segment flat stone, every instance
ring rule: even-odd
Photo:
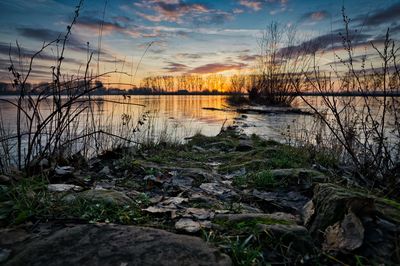
[[[266,192],[262,191],[254,190],[252,194],[259,200],[258,204],[263,211],[266,212],[277,211],[295,213],[300,213],[303,207],[309,200],[309,199],[298,192],[294,191],[284,192]]]
[[[199,220],[201,220],[212,219],[214,215],[213,212],[210,211],[202,208],[187,208],[185,212],[184,216],[193,217]]]
[[[184,231],[190,233],[195,233],[199,231],[200,231],[201,227],[200,223],[191,219],[187,218],[182,218],[175,223],[175,229],[177,230]]]
[[[174,176],[172,180],[172,185],[175,187],[177,187],[182,190],[187,190],[191,188],[193,183],[193,178],[189,177],[181,176]]]
[[[237,194],[229,188],[222,186],[222,184],[214,182],[215,183],[204,183],[200,185],[200,188],[207,193],[221,198],[227,198],[237,196]]]
[[[188,202],[188,198],[178,197],[170,197],[161,202],[162,205],[167,206],[176,206],[185,202]]]
[[[149,213],[158,214],[167,213],[171,212],[176,211],[176,208],[161,207],[157,206],[150,206],[150,207],[143,209],[142,210]]]
[[[38,239],[21,248],[5,265],[31,265],[35,266],[44,265],[113,265],[118,266],[127,265],[231,265],[231,260],[227,255],[208,245],[201,238],[184,235],[178,235],[166,231],[150,228],[131,226],[109,225],[78,225],[71,228],[64,228],[47,237]]]
[[[71,175],[74,171],[74,167],[70,166],[56,166],[55,169],[54,168],[56,174],[60,176]]]
[[[275,180],[276,180],[283,185],[292,187],[298,189],[307,189],[311,188],[314,184],[324,182],[328,182],[329,179],[325,175],[318,171],[310,169],[298,168],[292,168],[288,169],[274,169],[270,171]]]
[[[92,201],[111,204],[119,205],[120,206],[129,205],[133,204],[133,203],[132,199],[131,199],[123,193],[118,191],[112,190],[107,190],[103,189],[99,190],[91,189],[92,190],[88,190],[81,192],[78,193],[72,197],[71,198],[73,201],[73,198],[79,198]]]
[[[73,191],[78,192],[83,190],[83,188],[82,187],[70,184],[49,184],[48,187],[48,191],[53,192],[66,192]]]

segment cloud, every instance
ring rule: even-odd
[[[21,27],[16,29],[21,36],[37,41],[42,42],[50,42],[55,40],[59,38],[61,42],[65,36],[65,32],[60,32],[48,29],[42,28],[37,28]],[[80,52],[87,52],[86,42],[78,37],[77,35],[71,34],[68,38],[67,47],[72,50]]]
[[[193,59],[198,59],[202,58],[202,55],[201,55],[197,53],[180,53],[176,54],[176,57],[178,58]]]
[[[39,28],[19,27],[21,28],[17,28],[18,33],[22,36],[30,39],[42,42],[49,42],[53,41],[57,39],[63,40],[65,33],[66,32],[61,32],[43,28]],[[68,39],[68,42],[70,45],[77,46],[83,45],[85,42],[74,35],[70,35]]]
[[[115,31],[120,32],[124,31],[127,28],[118,22],[103,21],[103,20],[94,17],[90,17],[86,16],[87,17],[81,17],[78,21],[77,26],[79,27],[88,29],[92,31],[98,32],[100,28],[101,25],[103,25],[103,34],[108,34]]]
[[[0,54],[8,56],[10,54],[14,57],[22,56],[22,58],[29,58],[34,55],[37,51],[31,50],[22,47],[21,46],[19,50],[16,46],[10,46],[10,44],[0,42]],[[46,51],[42,51],[36,58],[39,60],[49,61],[54,62],[56,62],[57,58],[56,56],[48,54]],[[62,61],[72,63],[81,64],[81,61],[78,60],[73,58],[66,58]]]
[[[191,69],[193,70],[188,71],[188,73],[193,74],[205,74],[216,73],[225,71],[230,70],[238,70],[243,68],[247,66],[247,64],[241,63],[228,64],[218,63],[210,63],[212,64],[207,64]]]
[[[368,26],[375,26],[396,21],[400,19],[400,3],[398,2],[386,8],[378,10],[369,16],[363,15],[356,18],[355,20],[360,22],[360,24]]]
[[[179,23],[188,22],[193,22],[196,24],[221,24],[233,17],[230,13],[215,9],[210,8],[204,4],[200,3],[187,3],[181,0],[169,0],[165,1],[157,0],[151,0],[143,1],[134,4],[138,7],[146,10],[150,10],[150,14],[149,12],[136,11],[136,14],[145,19],[152,22],[163,22],[163,21]]]
[[[259,57],[259,55],[255,54],[251,54],[253,55],[242,55],[238,56],[238,59],[242,61],[251,62],[256,61]]]
[[[140,16],[150,21],[155,22],[167,21],[172,22],[180,22],[182,17],[187,14],[206,13],[210,11],[205,5],[201,4],[193,3],[189,4],[179,1],[156,1],[148,1],[149,7],[155,14],[153,15],[140,12],[136,13]],[[141,7],[145,7],[143,4]]]
[[[255,11],[258,11],[262,9],[262,5],[261,1],[245,0],[240,0],[239,3],[241,5],[251,9]]]
[[[332,51],[339,50],[343,49],[343,37],[338,30],[331,33],[318,36],[309,40],[305,41],[299,45],[295,46],[285,47],[281,49],[279,53],[282,55],[294,54],[293,55],[301,53],[309,54],[313,53],[317,51]],[[354,32],[350,32],[349,36],[351,40],[353,47],[366,45],[371,40],[373,36],[368,34],[357,34]]]
[[[244,10],[239,8],[235,8],[234,10],[233,8],[233,13],[235,14],[239,14],[244,13]]]
[[[305,13],[301,18],[300,21],[313,21],[313,22],[325,20],[326,18],[330,17],[330,13],[324,10],[320,11],[317,11]]]
[[[113,19],[118,22],[121,23],[130,23],[134,22],[134,19],[131,18],[126,16],[114,16]]]
[[[188,66],[183,64],[172,62],[167,62],[168,66],[162,68],[165,70],[172,73],[173,72],[182,72],[187,70],[188,68]]]

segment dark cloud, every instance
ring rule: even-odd
[[[116,22],[104,21],[98,18],[92,17],[87,17],[87,16],[79,19],[78,24],[76,24],[80,27],[83,27],[96,30],[99,30],[101,24],[102,26],[103,24],[103,31],[107,32],[112,31],[122,31],[126,28],[124,26],[118,22]]]
[[[20,56],[23,58],[29,58],[34,55],[37,51],[32,50],[21,47],[18,49],[17,45],[12,45],[4,43],[0,43],[0,54],[8,56],[10,54],[13,58],[15,60]],[[56,56],[48,54],[47,51],[43,51],[35,58],[40,60],[56,62],[57,58]],[[65,57],[64,62],[74,63],[77,64],[81,64],[81,61],[78,60],[73,58],[66,58]]]
[[[328,51],[342,49],[343,47],[344,36],[338,31],[333,32],[328,34],[321,35],[306,41],[296,46],[285,47],[280,50],[280,55],[287,55],[291,54],[293,55],[301,53],[309,54],[318,51]],[[373,36],[369,34],[363,34],[355,32],[350,32],[349,37],[351,41],[353,46],[358,46],[367,44],[371,40]]]
[[[248,55],[242,55],[238,56],[238,59],[242,61],[253,62],[251,61],[256,61],[259,57],[259,55],[253,54],[254,55],[250,55],[246,54]]]
[[[183,64],[172,62],[167,62],[168,65],[162,69],[168,70],[166,71],[171,72],[182,72],[187,70],[188,68],[188,66]]]
[[[65,32],[60,32],[49,29],[41,28],[37,28],[21,27],[17,29],[18,33],[22,36],[30,39],[42,42],[50,42],[59,39],[61,43],[65,36]],[[82,52],[87,52],[86,42],[82,40],[72,33],[68,38],[67,43],[67,47],[75,51]]]
[[[368,26],[375,26],[396,21],[400,19],[400,2],[398,2],[386,8],[382,9],[380,9],[369,15],[362,15],[356,18],[355,20],[360,22],[360,24]]]
[[[241,63],[226,64],[220,63],[210,63],[212,64],[207,64],[191,69],[193,70],[188,71],[188,73],[193,74],[205,74],[216,73],[229,70],[239,70],[247,66],[247,64]]]

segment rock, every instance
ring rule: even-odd
[[[74,171],[74,167],[70,166],[56,166],[54,170],[57,175],[62,176],[71,175]]]
[[[7,261],[7,260],[11,254],[11,250],[7,249],[0,248],[0,263],[2,263],[6,261]]]
[[[311,188],[314,184],[319,183],[328,182],[329,179],[322,173],[315,170],[300,168],[293,168],[289,169],[276,169],[270,170],[272,177],[276,180],[282,185],[295,188],[296,190],[303,189],[307,189]]]
[[[200,220],[212,219],[214,217],[214,213],[208,210],[200,208],[187,208],[185,211],[184,217],[192,217],[197,219]]]
[[[113,225],[78,225],[71,228],[62,229],[45,238],[39,238],[20,249],[5,265],[19,265],[113,265],[119,266],[124,265],[231,265],[230,258],[216,249],[208,245],[200,238],[183,235],[179,235],[156,229],[142,227]]]
[[[95,182],[94,187],[95,190],[110,190],[115,188],[115,183],[116,185],[115,179],[110,179],[112,180],[106,180],[97,182],[97,181]]]
[[[142,210],[149,213],[155,214],[159,214],[168,213],[176,211],[176,208],[161,207],[157,206],[150,206],[150,207],[143,209]]]
[[[219,183],[213,182],[215,183],[204,183],[200,185],[200,188],[207,193],[211,195],[217,196],[217,197],[225,199],[225,198],[229,198],[237,196],[237,193],[228,188],[223,186]]]
[[[188,200],[187,198],[177,197],[170,197],[161,202],[162,205],[167,206],[176,207],[181,204],[185,202],[188,202]]]
[[[358,192],[348,190],[344,188],[331,184],[318,184],[314,190],[314,196],[312,200],[315,208],[315,214],[309,226],[310,233],[314,236],[322,240],[322,236],[321,232],[324,232],[328,226],[332,225],[339,221],[342,221],[349,209],[355,214],[368,215],[368,213],[374,212],[374,200],[372,196],[368,196]]]
[[[83,190],[83,188],[82,187],[70,184],[49,184],[48,187],[48,191],[53,192],[66,192],[73,191],[78,192]]]
[[[189,178],[196,182],[198,184],[204,182],[208,182],[215,179],[216,176],[219,176],[201,168],[183,168],[178,170],[178,176],[188,180]]]
[[[174,187],[178,187],[181,190],[187,190],[191,188],[193,183],[193,178],[185,176],[174,176],[172,180],[172,184]]]
[[[256,207],[243,203],[238,203],[240,204],[239,209],[240,209],[240,213],[262,213],[264,212],[260,209]]]
[[[145,209],[142,209],[143,211],[154,214],[167,214],[167,213],[171,214],[171,218],[174,219],[176,216],[176,212],[181,208],[180,204],[188,202],[188,198],[176,197],[170,197],[161,202],[160,202],[155,206],[151,206]]]
[[[16,244],[17,243],[24,241],[28,238],[29,238],[29,235],[25,230],[21,229],[16,229],[6,228],[0,230],[0,246],[11,246]]]
[[[210,206],[214,206],[219,205],[219,201],[213,197],[201,192],[193,192],[189,194],[189,198],[191,203],[195,203]]]
[[[244,140],[239,140],[239,144],[236,146],[235,150],[239,152],[245,152],[253,150],[253,144],[251,140],[250,139],[246,139]]]
[[[258,213],[235,214],[216,214],[214,220],[217,221],[224,221],[230,223],[239,223],[239,222],[255,220],[260,221],[260,223],[277,224],[283,223],[288,224],[295,224],[298,222],[298,218],[292,214],[286,213],[277,212],[272,214]]]
[[[110,168],[108,167],[110,166],[104,166],[99,172],[100,175],[104,175],[106,176],[110,174],[111,172]]]
[[[303,206],[310,200],[298,192],[294,191],[284,192],[269,192],[259,191],[255,189],[252,194],[258,200],[258,204],[263,211],[266,212],[278,211],[285,212],[296,213],[300,213]]]
[[[208,150],[213,150],[227,152],[233,151],[235,149],[235,145],[231,140],[227,139],[227,140],[215,142],[207,143],[203,146]]]
[[[92,201],[97,202],[117,205],[122,206],[128,205],[132,205],[134,202],[127,196],[123,193],[118,191],[110,190],[96,190],[90,189],[92,190],[88,190],[75,194],[70,194],[63,198],[63,200],[70,201],[70,202],[75,200],[78,198]]]
[[[336,250],[345,252],[349,252],[354,250],[358,248],[363,244],[364,236],[364,228],[359,218],[350,211],[348,214],[347,213],[341,223],[338,222],[333,225],[328,227],[325,231],[325,241],[323,245],[323,250],[327,251]]]
[[[244,168],[242,168],[238,170],[233,172],[234,173],[228,174],[223,176],[224,179],[226,179],[230,180],[236,177],[244,176],[246,173],[246,169]]]
[[[398,203],[393,202],[331,184],[319,184],[314,189],[314,196],[312,200],[315,207],[315,212],[309,223],[308,227],[311,234],[318,242],[324,243],[323,247],[327,250],[335,250],[343,254],[352,251],[348,258],[348,263],[357,255],[367,258],[371,264],[386,264],[390,265],[400,263],[399,258],[393,257],[393,251],[398,247],[400,231],[400,208]],[[345,257],[341,260],[346,262]]]
[[[190,233],[195,233],[199,231],[200,231],[201,227],[200,223],[188,218],[183,218],[181,219],[175,223],[175,229],[177,230],[184,231]]]

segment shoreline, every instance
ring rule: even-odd
[[[391,256],[386,255],[400,224],[400,203],[375,196],[344,183],[340,177],[335,158],[253,136],[242,135],[229,128],[214,137],[195,135],[186,144],[172,145],[165,143],[143,147],[138,150],[121,149],[107,152],[88,161],[78,157],[66,158],[62,165],[49,162],[47,166],[39,168],[36,177],[30,177],[30,183],[23,182],[23,178],[1,186],[17,208],[11,208],[5,220],[1,220],[0,239],[14,239],[0,248],[10,251],[5,264],[64,262],[70,260],[59,236],[68,240],[71,249],[86,249],[84,253],[73,253],[79,259],[88,263],[94,259],[103,264],[109,264],[114,256],[121,258],[138,258],[138,249],[131,250],[125,245],[126,237],[133,234],[145,238],[150,234],[159,235],[159,241],[151,242],[152,248],[158,250],[165,239],[181,241],[188,235],[187,241],[199,241],[200,250],[195,251],[193,246],[182,247],[183,251],[173,251],[173,257],[185,256],[191,259],[189,263],[200,263],[206,257],[209,265],[222,265],[239,264],[244,260],[263,262],[272,261],[293,264],[301,262],[334,265],[334,261],[324,254],[335,256],[343,262],[353,264],[355,256],[362,256],[368,262],[395,262]],[[378,253],[370,253],[371,237],[377,230],[385,232],[380,241],[386,245],[376,245]],[[110,243],[118,248],[108,256],[101,256],[97,252],[103,243]],[[82,236],[91,238],[84,248],[79,240]],[[342,235],[340,229],[353,226],[349,232]],[[151,254],[147,251],[141,255],[142,263],[150,262],[142,257]],[[195,256],[196,251],[205,253],[203,259]],[[138,247],[145,244],[139,239],[133,241]],[[31,255],[45,248],[39,258]],[[124,232],[125,237],[113,238],[119,232]],[[172,258],[163,251],[160,258]],[[6,205],[2,202],[2,213],[6,213]],[[175,247],[177,241],[168,244]],[[103,242],[94,241],[99,237]]]

